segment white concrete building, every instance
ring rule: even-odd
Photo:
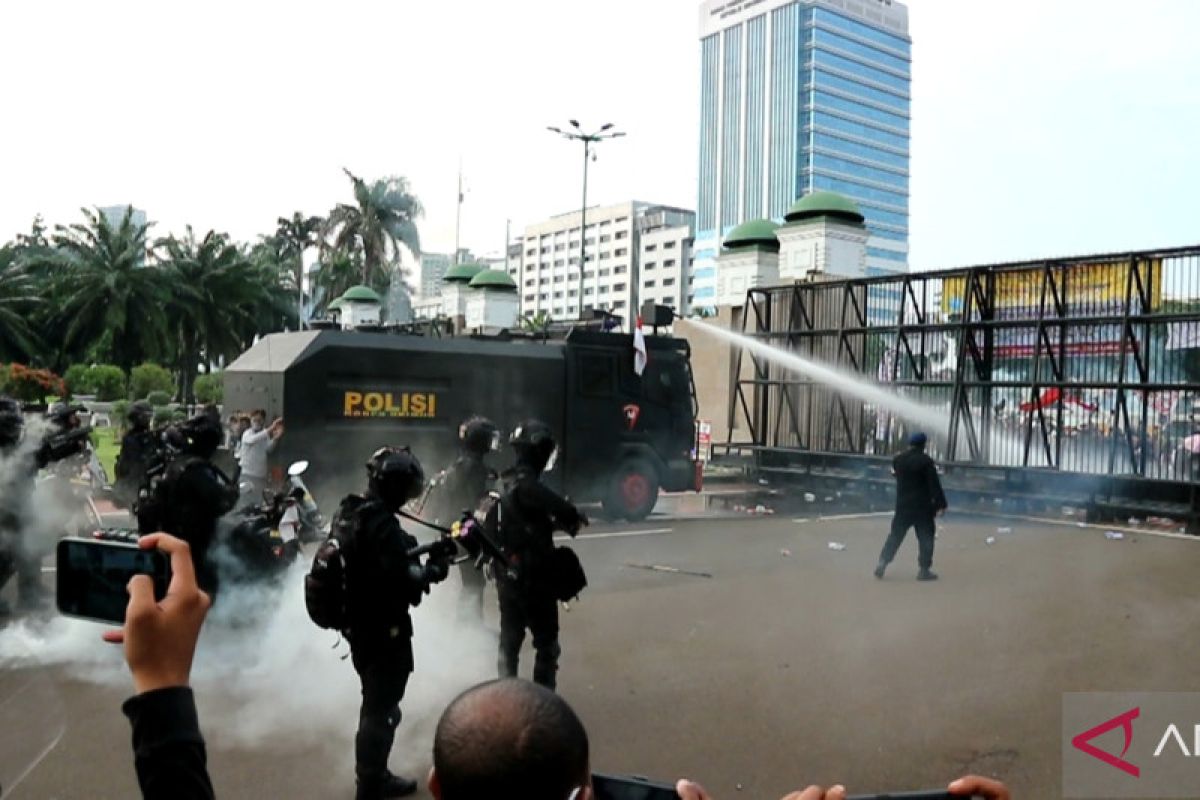
[[[436,253],[422,253],[420,257],[416,285],[418,296],[422,298],[434,298],[440,295],[442,288],[442,281],[454,260],[450,254]]]
[[[582,305],[580,295],[580,212],[574,211],[526,227],[522,238],[519,264],[514,265],[511,255],[509,272],[517,281],[522,316],[544,313],[556,320],[579,319],[581,308],[601,308],[630,319],[645,300],[662,302],[665,298],[682,313],[686,311],[694,213],[687,210],[633,201],[588,209],[585,237]]]

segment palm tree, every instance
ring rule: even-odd
[[[546,311],[540,311],[535,314],[522,318],[520,323],[522,328],[528,333],[537,334],[543,334],[547,332],[553,321],[551,316]]]
[[[241,342],[241,350],[248,349],[259,336],[288,329],[297,330],[299,326],[296,306],[292,301],[290,283],[292,279],[291,265],[281,258],[273,244],[262,242],[244,250],[247,258],[251,265],[250,279],[253,290],[248,312],[250,317],[236,328]]]
[[[279,251],[282,256],[295,262],[292,275],[298,298],[297,303],[298,318],[302,327],[304,314],[303,309],[304,300],[303,289],[303,256],[306,251],[320,242],[320,233],[324,224],[320,217],[312,216],[306,217],[297,210],[290,218],[278,217],[275,237]]]
[[[322,312],[327,311],[329,303],[341,296],[345,291],[360,282],[362,270],[362,256],[357,253],[329,252],[322,261],[313,279],[313,296]]]
[[[323,261],[328,260],[330,250],[344,254],[357,253],[362,257],[362,283],[384,292],[400,262],[401,247],[405,248],[415,257],[419,256],[420,244],[416,221],[424,212],[420,202],[411,192],[407,178],[394,176],[368,183],[344,169],[352,183],[356,205],[339,204],[330,212],[324,226]]]
[[[21,266],[18,261],[19,248],[6,245],[0,249],[0,361],[15,360],[29,361],[34,354],[41,350],[39,336],[30,322],[30,314],[43,303],[35,281]]]
[[[146,263],[146,237],[149,226],[133,224],[131,206],[115,227],[101,212],[84,209],[85,223],[56,227],[50,250],[31,256],[29,266],[47,277],[58,307],[49,321],[49,328],[62,331],[61,358],[84,355],[101,345],[100,357],[127,370],[159,351],[166,327],[164,307],[168,292],[163,270]]]
[[[235,357],[244,348],[246,331],[256,328],[256,317],[263,299],[269,290],[264,284],[264,271],[224,234],[210,231],[198,240],[189,225],[183,238],[170,236],[157,242],[156,246],[171,277],[171,297],[166,308],[175,326],[175,356],[179,377],[179,398],[189,403],[194,402],[194,379],[202,363],[207,369],[215,359]],[[291,306],[287,288],[280,279],[280,271],[272,270],[270,281],[277,293],[287,299],[287,307]]]

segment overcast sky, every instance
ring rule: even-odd
[[[0,9],[0,62],[5,110],[0,144],[0,239],[10,238],[40,212],[52,223],[77,221],[79,206],[130,203],[147,210],[159,235],[190,224],[252,238],[294,210],[321,214],[350,196],[343,165],[366,177],[405,174],[428,210],[421,229],[425,250],[450,251],[454,242],[456,173],[461,158],[467,190],[461,241],[478,252],[500,251],[507,218],[515,227],[579,206],[581,150],[544,130],[573,116],[589,126],[614,121],[629,137],[603,145],[591,174],[590,202],[636,199],[694,207],[698,109],[698,0],[435,0],[179,3],[108,0],[97,2],[7,2]],[[1189,0],[1004,0],[912,0],[913,82],[911,245],[914,270],[1030,257],[1200,242],[1195,188],[1200,185],[1200,56],[1193,37],[1200,28],[1200,3]]]

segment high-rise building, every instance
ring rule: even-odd
[[[688,307],[691,246],[694,230],[694,211],[634,201],[588,209],[584,248],[583,307],[604,309],[629,319],[645,301],[676,307],[682,315]],[[510,274],[515,269],[523,316],[544,313],[557,320],[578,319],[580,304],[579,297],[580,211],[574,211],[525,227],[519,258],[509,257]]]
[[[701,83],[699,183],[693,279],[696,305],[709,305],[716,293],[716,260],[724,235],[742,222],[764,217],[779,221],[797,198],[815,191],[833,191],[855,200],[865,217],[868,233],[866,273],[875,274],[907,270],[911,49],[906,6],[894,0],[705,0],[701,6]]]
[[[126,214],[129,213],[131,224],[135,227],[145,226],[147,222],[147,215],[145,211],[129,205],[118,205],[114,206],[100,207],[99,211],[111,227],[119,227],[122,223]]]
[[[440,296],[442,281],[454,259],[450,254],[434,253],[421,253],[419,260],[419,273],[417,283],[418,295],[423,298],[431,298]]]

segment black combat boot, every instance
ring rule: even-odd
[[[917,579],[919,581],[934,581],[938,580],[938,575],[927,568],[923,568],[918,572]]]
[[[884,561],[880,561],[874,571],[874,576],[878,579],[883,579],[887,565]]]

